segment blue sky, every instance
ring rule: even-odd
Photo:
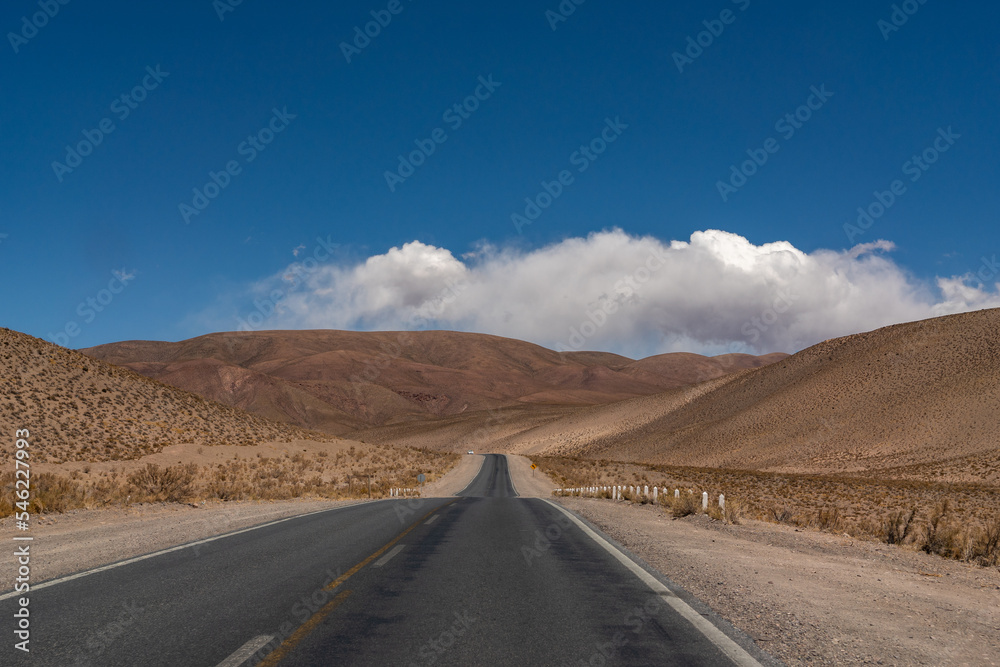
[[[616,325],[598,324],[585,345],[638,355],[671,349],[795,349],[821,338],[902,319],[995,305],[996,277],[981,268],[1000,248],[997,228],[1000,79],[995,3],[881,2],[585,2],[557,22],[558,1],[489,3],[263,2],[96,3],[16,0],[0,10],[3,105],[0,237],[1,325],[76,347],[134,338],[174,340],[236,327],[256,311],[261,328],[328,326],[359,328],[443,327],[490,331],[555,346],[610,300],[632,304]],[[687,287],[691,303],[670,291],[662,271],[644,294],[615,287],[614,276],[630,273],[636,243],[668,248],[673,240],[708,249],[683,272],[706,291]],[[563,172],[572,177],[538,218],[517,228],[512,218]],[[896,180],[898,196],[863,234],[843,229]],[[452,290],[455,300],[476,298],[449,317],[432,300],[448,289],[448,275],[484,289]],[[735,281],[761,283],[746,310],[719,312]],[[418,142],[435,149],[403,182],[386,182]],[[722,196],[718,184],[754,155],[767,158],[739,188]],[[559,261],[576,251],[609,286],[586,285]],[[774,318],[775,294],[799,280],[807,263],[808,290]],[[363,48],[345,49],[366,22],[392,17]],[[501,289],[515,275],[535,279],[534,301]],[[224,185],[197,215],[189,214],[213,172]],[[592,159],[577,152],[612,126],[614,141]],[[289,280],[289,270],[319,251],[322,261]],[[582,289],[579,302],[545,321],[550,303],[572,301]],[[77,165],[66,150],[101,139]],[[857,296],[863,293],[907,304],[896,310]],[[936,160],[925,169],[906,164],[926,150]],[[692,234],[708,229],[728,234],[695,244]],[[761,341],[755,314],[775,321]],[[851,254],[850,248],[882,239],[892,243]],[[799,112],[794,135],[778,121]]]

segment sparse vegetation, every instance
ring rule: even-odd
[[[94,462],[138,459],[174,444],[191,443],[208,447],[221,444],[250,445],[276,441],[289,442],[296,439],[333,440],[330,436],[262,418],[175,388],[125,369],[100,362],[81,354],[17,332],[0,328],[0,347],[5,353],[0,362],[0,421],[44,429],[46,437],[33,443],[32,451],[33,463]]]
[[[722,510],[712,502],[707,513],[713,518],[737,525],[744,517],[873,540],[990,567],[1000,564],[1000,488],[979,484],[948,484],[910,480],[875,480],[864,478],[783,474],[748,471],[645,465],[565,457],[535,457],[531,458],[559,484],[569,488],[620,484],[683,489],[678,500],[670,493],[659,498],[666,511],[676,517],[701,513],[701,491],[708,491],[711,496],[726,494],[726,508]],[[634,502],[647,502],[642,498],[634,498],[626,491],[623,497]]]
[[[693,515],[701,510],[700,502],[700,498],[691,493],[683,493],[677,498],[673,498],[667,495],[665,503],[674,517],[677,518]]]
[[[282,500],[303,497],[333,499],[360,498],[378,498],[387,497],[391,488],[417,487],[417,476],[424,472],[431,481],[447,472],[458,460],[458,455],[430,451],[386,446],[339,452],[334,462],[324,449],[312,455],[297,451],[294,455],[238,457],[207,465],[185,464],[161,466],[151,462],[135,467],[127,474],[114,467],[101,473],[85,474],[78,469],[67,475],[45,473],[34,476],[29,510],[34,515],[64,512],[73,509],[85,509],[153,502],[194,502],[206,500]],[[0,517],[13,515],[14,472],[0,475]]]

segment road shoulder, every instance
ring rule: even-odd
[[[552,492],[556,487],[555,483],[544,473],[540,470],[531,470],[531,461],[526,457],[507,453],[508,467],[512,482],[519,496],[532,498],[552,498]]]
[[[748,634],[762,649],[792,665],[897,664],[998,664],[1000,641],[995,632],[1000,616],[995,600],[1000,592],[1000,573],[886,545],[757,522],[732,527],[703,518],[671,519],[662,509],[601,500],[558,497],[557,502],[587,518],[602,531],[710,607],[728,621]]]
[[[338,501],[297,499],[271,502],[211,502],[196,507],[179,503],[142,505],[102,510],[75,510],[54,516],[44,516],[32,529],[32,580],[37,583],[183,544],[284,518],[337,507],[343,507],[369,501],[349,500]],[[0,580],[10,582],[14,580],[16,563],[14,558],[0,561]],[[13,530],[12,517],[0,520],[0,530],[10,534]]]
[[[454,496],[468,486],[478,473],[483,463],[485,456],[477,454],[467,454],[462,456],[458,464],[439,479],[425,485],[421,490],[421,496],[428,498],[433,497],[447,497]]]

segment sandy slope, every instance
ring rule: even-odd
[[[768,366],[740,372],[692,387],[604,406],[587,408],[500,442],[506,451],[555,453],[666,464],[826,474],[879,473],[945,481],[1000,482],[1000,454],[996,433],[996,417],[1000,401],[1000,310],[987,310],[900,325],[828,341]]]

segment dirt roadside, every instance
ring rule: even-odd
[[[63,514],[41,516],[34,519],[29,535],[34,538],[32,549],[32,580],[36,583],[194,541],[275,520],[324,509],[356,504],[367,500],[322,500],[297,499],[285,501],[263,502],[211,502],[195,507],[185,504],[167,503],[98,510],[73,510]],[[464,488],[477,474],[482,460],[482,456],[464,456],[457,466],[424,489],[424,497],[450,496]],[[0,592],[8,590],[15,576],[15,558],[0,560]],[[0,534],[14,535],[14,517],[0,518]]]
[[[508,466],[513,484],[519,495],[523,497],[536,497],[547,498],[551,497],[552,491],[556,486],[548,476],[540,470],[531,470],[531,460],[523,456],[507,454]]]
[[[484,459],[483,455],[463,455],[459,463],[438,480],[427,484],[421,490],[421,496],[426,498],[437,497],[447,497],[455,495],[466,487],[474,479],[482,465]]]
[[[182,544],[287,517],[330,508],[368,502],[364,500],[344,500],[338,501],[297,499],[271,502],[209,502],[196,508],[190,505],[165,503],[98,510],[73,510],[63,514],[42,516],[34,520],[29,534],[33,538],[31,555],[32,581],[36,583]],[[15,562],[13,558],[0,560],[0,579],[3,590],[9,590],[15,575]],[[13,516],[0,520],[0,533],[10,535],[15,534]]]
[[[594,499],[558,498],[558,502],[580,514],[752,637],[761,648],[790,665],[1000,665],[1000,572],[882,544],[753,521],[736,527],[712,521],[704,516],[674,520],[660,508]]]

